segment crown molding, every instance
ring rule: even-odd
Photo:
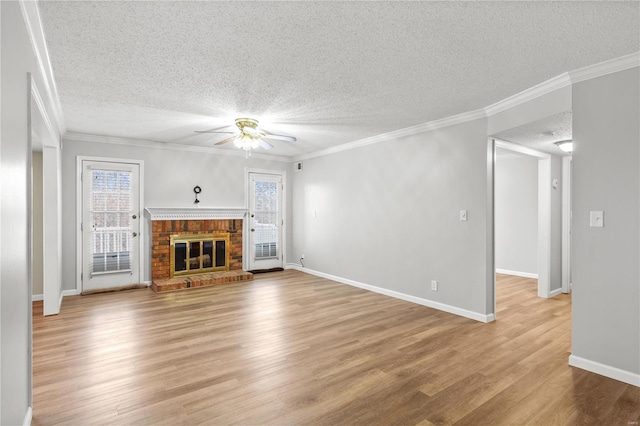
[[[62,109],[53,73],[44,33],[38,7],[36,1],[20,0],[19,2],[22,14],[31,43],[36,62],[44,83],[44,90],[47,97],[50,101],[51,111],[55,121],[56,129],[59,135],[65,134],[66,129]]]
[[[496,114],[524,103],[530,101],[554,91],[571,85],[571,80],[567,72],[546,81],[495,103],[484,108],[485,114],[489,117]]]
[[[585,67],[569,72],[569,75],[572,83],[576,83],[614,73],[636,67],[640,67],[640,51],[620,57],[596,64]]]
[[[483,109],[469,112],[444,118],[378,135],[339,145],[311,153],[293,157],[292,161],[300,161],[358,148],[377,143],[393,140],[450,126],[487,117]]]
[[[635,52],[630,54],[568,72],[552,78],[535,86],[518,93],[484,108],[487,116],[491,116],[554,91],[575,83],[621,71],[631,68],[640,66],[640,52]]]
[[[67,132],[63,137],[63,141],[72,141],[132,146],[144,148],[157,148],[170,150],[196,152],[227,156],[240,157],[245,158],[245,151],[187,145],[138,139],[86,134],[81,133]],[[280,156],[253,152],[250,158],[284,162],[291,162],[291,157]]]
[[[43,146],[59,148],[60,144],[60,139],[55,127],[50,118],[41,95],[32,74],[30,72],[30,87],[32,98],[35,103],[37,108],[39,111],[45,126],[48,132],[50,137],[43,140]]]

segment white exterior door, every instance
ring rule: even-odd
[[[249,173],[249,270],[259,270],[283,267],[282,242],[283,212],[282,198],[283,180],[282,175],[276,175],[256,173]]]
[[[139,248],[140,220],[139,189],[140,177],[140,166],[136,164],[103,162],[97,161],[82,161],[82,167],[83,213],[81,226],[83,246],[82,253],[83,260],[82,287],[83,292],[100,289],[121,287],[140,282]]]

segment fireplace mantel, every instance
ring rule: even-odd
[[[248,210],[244,208],[210,208],[200,207],[170,208],[161,208],[149,207],[145,209],[147,215],[152,221],[163,220],[213,220],[236,219],[245,219]]]

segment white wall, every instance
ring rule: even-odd
[[[537,275],[538,251],[538,159],[533,157],[507,154],[507,156],[498,156],[495,168],[495,255],[496,269],[510,271],[515,273]]]
[[[43,295],[43,175],[42,152],[34,151],[32,157],[32,183],[33,187],[32,200],[33,219],[32,226],[33,231],[32,264],[33,295]]]
[[[572,318],[572,363],[593,370],[603,367],[606,374],[616,373],[616,369],[628,373],[624,377],[635,380],[635,385],[640,385],[640,273],[639,269],[640,249],[640,73],[638,67],[575,84],[573,90],[573,136],[574,140],[572,194],[573,215],[572,254],[573,309]],[[604,210],[604,228],[589,227],[589,212],[593,210]]]
[[[40,88],[47,86],[37,64],[19,2],[2,1],[0,5],[1,102],[0,113],[0,242],[0,331],[0,424],[7,425],[22,424],[28,416],[31,399],[31,278],[29,226],[31,191],[31,151],[28,127],[29,71]],[[52,100],[43,93],[43,103],[49,114],[53,116]]]
[[[481,315],[493,313],[493,299],[487,295],[486,280],[489,260],[487,250],[487,205],[488,199],[486,118],[329,155],[305,160],[303,171],[294,173],[293,205],[294,227],[293,257],[297,259],[304,253],[306,268],[354,281],[451,306]],[[469,221],[459,221],[459,210],[469,210]],[[439,292],[430,291],[430,280],[439,281]]]
[[[64,140],[62,162],[62,185],[63,249],[63,289],[74,290],[76,286],[76,156],[83,156],[144,160],[144,207],[193,207],[194,196],[193,187],[199,185],[202,189],[199,207],[245,207],[245,168],[285,171],[290,175],[291,163],[280,161],[262,159],[255,155],[246,159],[242,156],[217,154],[160,148],[112,144],[70,140]],[[150,281],[150,244],[149,233],[145,231],[144,276],[145,281]],[[145,224],[142,228],[148,231],[150,222],[145,215],[140,215]],[[289,184],[287,198],[291,198],[291,188]],[[291,246],[291,235],[288,235],[289,247]],[[291,214],[287,214],[290,223]]]

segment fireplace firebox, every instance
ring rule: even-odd
[[[229,251],[230,239],[228,232],[210,234],[170,235],[170,277],[185,275],[197,274],[218,271],[229,271],[229,265],[230,249]]]

